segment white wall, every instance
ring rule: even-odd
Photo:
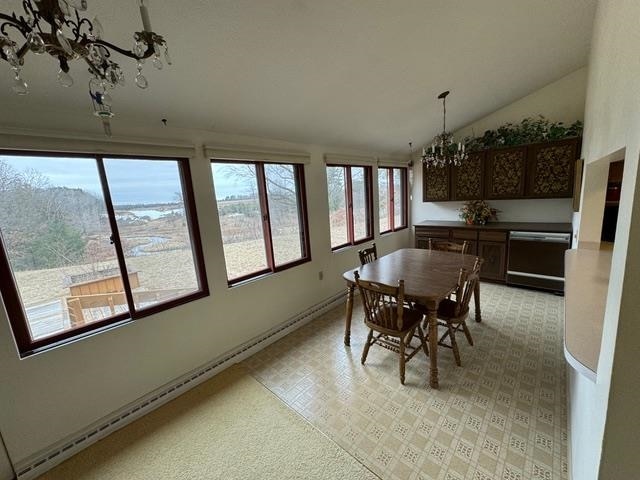
[[[10,480],[14,478],[14,473],[9,459],[3,443],[0,435],[0,480]]]
[[[537,91],[457,131],[456,138],[473,135],[480,136],[488,129],[493,129],[508,122],[517,123],[527,117],[533,117],[541,114],[553,121],[562,121],[568,124],[583,119],[587,77],[587,67],[576,71]],[[500,221],[519,221],[570,222],[572,217],[572,199],[548,199],[546,200],[513,200],[491,201],[490,203],[501,211],[498,217]],[[415,185],[413,200],[413,222],[417,223],[426,220],[458,220],[458,210],[464,202],[422,202],[422,166],[417,160],[414,167]]]
[[[312,261],[302,265],[231,289],[227,288],[223,252],[209,162],[199,146],[191,163],[195,195],[211,296],[23,360],[18,357],[4,309],[0,310],[0,426],[11,460],[15,464],[183,374],[198,367],[325,299],[346,288],[340,274],[358,264],[356,247],[333,253],[330,248],[326,178],[323,156],[327,152],[349,154],[353,152],[314,145],[296,145],[278,141],[167,128],[147,129],[131,125],[128,129],[132,136],[154,137],[165,142],[188,142],[194,145],[215,144],[250,146],[308,151],[312,162],[305,166]],[[411,230],[375,237],[382,254],[409,245]],[[26,138],[15,140],[34,148],[73,147],[80,135],[69,135],[61,144],[51,139]],[[9,147],[6,137],[0,136],[0,146]],[[319,270],[324,271],[324,280],[319,280]]]
[[[637,409],[640,398],[640,377],[637,372],[637,363],[640,356],[640,324],[637,319],[640,305],[640,203],[638,169],[638,159],[640,151],[640,59],[637,48],[640,43],[640,31],[637,27],[637,20],[640,16],[640,3],[635,0],[600,0],[593,32],[585,115],[585,131],[583,144],[586,172],[581,205],[579,241],[598,241],[602,217],[603,195],[602,190],[609,159],[624,151],[625,164],[619,213],[596,384],[572,372],[570,399],[571,451],[574,480],[637,478],[640,470],[640,457],[637,450],[640,438],[640,414]]]

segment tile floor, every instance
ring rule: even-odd
[[[342,345],[344,307],[338,308],[294,332],[246,361],[252,375],[284,401],[383,479],[486,480],[559,480],[567,478],[566,383],[562,343],[563,298],[551,294],[482,283],[482,323],[468,322],[476,345],[470,347],[462,334],[459,338],[463,367],[456,367],[451,350],[439,349],[440,390],[433,390],[427,385],[428,359],[420,353],[407,364],[406,383],[403,387],[399,381],[397,355],[378,346],[372,347],[365,366],[360,365],[360,357],[367,331],[363,323],[359,298],[355,303],[351,347]]]

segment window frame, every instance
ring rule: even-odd
[[[251,159],[231,159],[211,158],[209,164],[234,164],[253,165],[256,170],[256,179],[258,191],[258,200],[260,209],[263,238],[267,268],[231,279],[227,276],[227,284],[229,288],[260,277],[266,276],[286,270],[311,261],[311,253],[306,189],[305,180],[304,164],[287,162],[255,160]],[[303,251],[303,256],[296,260],[276,266],[273,244],[265,168],[267,164],[293,166],[297,189],[298,213],[300,226],[301,244]],[[219,211],[216,198],[216,210]],[[211,170],[212,178],[214,172]]]
[[[378,179],[381,171],[386,171],[387,177],[387,203],[389,222],[389,228],[384,230],[380,230],[380,234],[395,232],[408,228],[408,171],[406,167],[379,166],[378,169]],[[399,170],[402,172],[401,179],[401,183],[403,191],[401,202],[401,210],[402,224],[399,226],[395,226],[395,211],[396,197],[394,179],[395,170]],[[378,199],[380,202],[380,192],[378,192]],[[381,186],[378,180],[378,188]],[[380,210],[378,207],[378,215]]]
[[[98,177],[101,186],[113,244],[129,311],[34,341],[29,332],[28,321],[2,236],[0,234],[0,277],[10,279],[0,285],[0,291],[19,355],[23,358],[115,328],[210,295],[205,265],[189,160],[189,157],[169,157],[134,154],[130,155],[87,152],[56,152],[0,149],[0,155],[21,157],[72,158],[92,159],[96,162]],[[178,166],[186,218],[190,236],[195,272],[199,285],[198,291],[141,309],[136,309],[127,272],[125,256],[119,233],[104,163],[105,158],[110,159],[175,161]]]
[[[347,215],[347,242],[336,246],[331,246],[331,250],[334,251],[368,242],[374,238],[373,192],[373,168],[369,165],[327,163],[325,167],[325,181],[326,179],[326,168],[333,167],[345,168],[345,207]],[[367,228],[367,236],[356,241],[355,238],[355,226],[353,210],[353,198],[352,177],[351,168],[363,168],[365,177],[365,187],[367,215],[365,221]]]

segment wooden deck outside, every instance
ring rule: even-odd
[[[59,299],[30,306],[25,309],[32,337],[37,339],[104,319],[128,311],[128,305],[121,276],[118,274],[100,278],[82,278],[69,286],[70,295]],[[169,289],[146,291],[134,290],[140,288],[140,283],[137,272],[130,272],[128,276],[133,292],[133,298],[137,309],[143,308],[190,293],[190,290],[180,289]]]

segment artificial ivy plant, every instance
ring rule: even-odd
[[[471,151],[477,151],[499,147],[514,146],[581,136],[584,123],[577,121],[567,127],[563,122],[552,122],[542,115],[534,118],[530,117],[524,119],[518,124],[507,123],[494,130],[488,130],[480,137],[469,137],[465,138],[466,147]]]

